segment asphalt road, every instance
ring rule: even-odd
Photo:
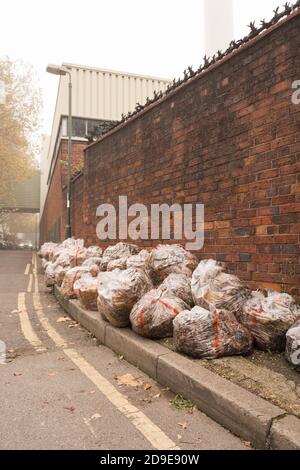
[[[85,330],[66,316],[53,297],[44,287],[42,275],[37,267],[37,258],[34,253],[17,251],[0,251],[0,341],[4,342],[6,350],[1,354],[4,344],[0,342],[0,449],[94,449],[98,450],[165,449],[179,448],[183,450],[220,449],[250,450],[248,445],[196,409],[185,408],[186,403],[178,404],[174,395],[107,348],[101,345]]]

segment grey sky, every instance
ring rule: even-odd
[[[6,55],[13,59],[21,59],[34,65],[42,92],[44,101],[43,128],[44,132],[50,132],[58,82],[57,77],[46,75],[45,68],[48,63],[58,63],[67,62],[170,78],[177,76],[189,65],[199,66],[204,53],[203,40],[203,7],[202,0],[70,0],[11,0],[1,5],[0,56]],[[271,18],[273,8],[284,3],[283,0],[235,0],[235,37],[239,38],[247,33],[246,25],[253,19]],[[211,0],[217,5],[221,0]]]

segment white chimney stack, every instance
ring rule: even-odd
[[[233,0],[204,0],[205,41],[205,54],[211,57],[219,50],[224,51],[228,47],[230,42],[234,39],[234,28],[233,5]]]

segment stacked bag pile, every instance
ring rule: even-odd
[[[45,271],[45,282],[47,287],[60,286],[64,297],[70,299],[79,299],[85,309],[97,311],[107,321],[116,327],[123,328],[131,325],[133,331],[144,337],[155,339],[173,337],[176,350],[195,358],[211,359],[234,355],[249,355],[255,346],[261,350],[281,352],[286,348],[286,357],[292,364],[296,364],[295,357],[300,351],[300,309],[290,295],[270,291],[252,291],[236,276],[226,273],[224,265],[211,259],[199,262],[195,256],[179,245],[159,245],[151,250],[141,250],[137,245],[121,243],[108,247],[104,252],[97,246],[86,248],[83,240],[68,239],[61,244],[47,243],[42,246],[39,254]]]

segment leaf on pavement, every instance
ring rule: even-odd
[[[103,417],[99,414],[97,413],[93,415],[92,415],[90,419],[93,420],[95,420],[101,418]]]
[[[18,372],[15,372],[13,375],[17,377],[20,376],[22,376],[22,373]]]
[[[75,407],[73,406],[69,406],[71,407],[64,407],[64,409],[69,410],[67,411],[74,412],[75,411]]]
[[[56,321],[57,323],[61,323],[71,321],[70,318],[66,317],[61,317],[57,320]]]
[[[153,396],[154,399],[159,399],[161,397],[161,393],[159,393]]]
[[[145,383],[143,387],[145,391],[146,391],[152,388],[152,385],[151,385],[147,383]]]
[[[179,425],[182,429],[186,430],[187,428],[187,423],[178,423],[178,427]]]
[[[143,383],[140,379],[134,377],[130,374],[124,374],[126,375],[116,377],[116,379],[118,383],[118,385],[124,385],[132,387],[140,387],[144,384]]]

